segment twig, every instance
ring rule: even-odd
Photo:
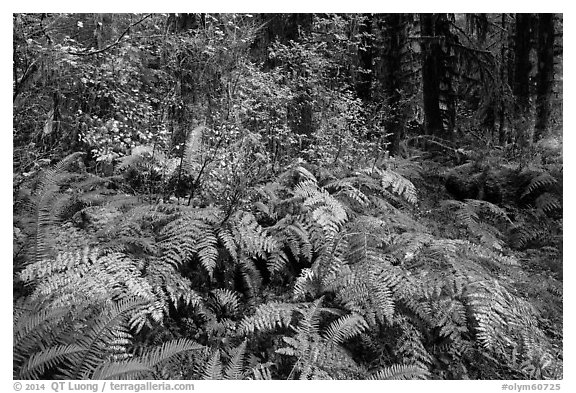
[[[487,55],[493,56],[492,52],[485,50],[474,48],[460,44],[454,43],[453,43],[450,45],[469,51]]]
[[[102,53],[106,51],[119,44],[124,36],[129,32],[132,27],[134,27],[153,15],[154,14],[148,14],[136,22],[129,25],[124,31],[117,39],[116,41],[101,49],[93,51],[85,52],[78,52],[68,51],[67,53],[72,55],[79,56],[88,56],[97,54]]]

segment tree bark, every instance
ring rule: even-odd
[[[516,23],[514,45],[514,78],[513,91],[521,115],[527,115],[530,105],[530,72],[532,68],[530,61],[530,51],[531,47],[530,43],[531,37],[530,31],[531,19],[531,14],[516,14]]]
[[[440,104],[439,67],[441,53],[440,42],[440,37],[436,36],[435,26],[438,16],[435,14],[420,14],[422,42],[422,66],[423,96],[425,127],[427,134],[436,135],[443,135],[444,133]]]
[[[509,39],[507,15],[504,13],[501,14],[501,33],[500,40],[501,50],[500,54],[501,59],[500,64],[500,81],[501,89],[500,93],[499,122],[499,144],[504,145],[507,141],[506,117],[508,112],[506,105],[506,100],[504,99],[506,95],[506,86],[508,85],[509,77],[509,69],[508,65],[509,61]]]
[[[391,143],[389,149],[392,154],[398,154],[400,149],[400,142],[404,139],[405,133],[406,117],[406,104],[402,102],[402,93],[405,79],[402,75],[402,64],[407,43],[406,18],[404,14],[387,14],[381,17],[380,23],[380,27],[382,35],[382,41],[379,47],[379,57],[380,65],[378,73],[383,92],[383,98],[389,112],[386,117],[385,126],[385,131],[392,134]]]
[[[550,114],[550,100],[552,92],[554,72],[554,14],[540,14],[538,26],[538,46],[537,50],[538,56],[537,92],[536,111],[536,120],[534,138],[535,142],[542,138],[545,134],[549,122]]]

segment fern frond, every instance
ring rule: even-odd
[[[240,245],[243,251],[248,255],[262,258],[266,258],[266,253],[271,253],[278,249],[278,245],[275,239],[268,235],[267,231],[259,224],[251,213],[242,212],[235,222],[234,230],[236,231],[236,243]]]
[[[152,369],[167,361],[172,361],[175,356],[192,351],[199,351],[204,349],[205,347],[189,339],[182,338],[166,342],[163,344],[147,351],[141,355],[142,362]]]
[[[546,213],[550,213],[556,211],[561,211],[562,207],[562,204],[558,197],[551,193],[546,192],[537,197],[535,203],[537,208]]]
[[[212,277],[216,264],[218,256],[217,241],[216,236],[209,232],[206,232],[199,238],[196,244],[197,254],[202,265],[206,270],[211,278]]]
[[[353,337],[361,333],[369,327],[365,320],[360,315],[350,314],[350,315],[344,316],[331,323],[329,327],[325,331],[323,336],[329,343],[340,344]]]
[[[304,299],[308,293],[315,297],[319,291],[319,283],[315,274],[313,270],[309,268],[306,268],[301,271],[301,273],[294,284],[293,297],[295,300]]]
[[[429,374],[428,370],[412,365],[397,364],[385,368],[370,376],[369,379],[372,380],[403,380],[422,379],[426,379]]]
[[[465,202],[470,205],[474,207],[478,211],[483,211],[487,212],[493,216],[502,219],[511,224],[512,222],[508,216],[507,212],[502,208],[490,202],[482,200],[472,199],[466,199]]]
[[[391,188],[392,192],[402,197],[411,204],[416,204],[418,200],[416,189],[412,182],[405,178],[401,175],[389,169],[383,170],[376,168],[371,169],[369,168],[362,171],[369,174],[379,177],[382,189],[386,190],[387,188]]]
[[[19,379],[39,379],[46,370],[65,360],[75,359],[86,350],[84,347],[77,345],[72,344],[68,345],[57,345],[32,354],[27,362],[22,367],[19,372]]]
[[[238,259],[237,245],[235,241],[234,235],[226,228],[219,228],[217,232],[217,237],[220,242],[231,256],[232,260],[237,261]]]
[[[249,334],[257,331],[262,332],[271,331],[281,327],[290,327],[294,311],[297,309],[295,304],[288,303],[270,302],[272,303],[263,304],[258,307],[255,312],[254,315],[245,317],[240,323],[239,330],[241,334]]]
[[[347,213],[339,201],[332,196],[324,189],[319,188],[315,182],[311,181],[304,181],[297,184],[294,189],[294,193],[295,197],[304,199],[303,205],[308,206],[312,208],[312,217],[323,229],[328,239],[332,238],[340,228],[347,221]]]
[[[230,355],[230,360],[226,367],[224,371],[224,375],[227,380],[238,379],[243,379],[244,377],[243,367],[246,350],[247,341],[245,339],[239,346],[231,350]]]
[[[113,303],[100,314],[90,321],[89,327],[81,336],[77,337],[75,343],[84,349],[82,353],[74,363],[74,366],[64,372],[69,379],[76,379],[89,374],[95,370],[103,363],[102,354],[107,352],[109,343],[113,342],[116,335],[117,330],[121,330],[126,329],[126,325],[130,315],[144,305],[142,301],[138,299],[126,299]]]
[[[154,371],[151,368],[139,359],[130,360],[121,362],[108,362],[97,368],[91,377],[94,380],[105,380],[128,379],[139,379],[139,377],[143,377],[148,375]]]
[[[220,351],[216,350],[206,364],[202,376],[204,380],[223,380],[223,368],[220,356]]]
[[[268,271],[272,274],[283,271],[285,267],[289,265],[289,259],[284,251],[280,250],[273,252],[267,261],[267,265]]]
[[[424,370],[428,369],[432,362],[432,357],[426,349],[423,343],[423,335],[413,324],[409,322],[408,318],[404,317],[400,319],[401,335],[397,341],[397,350],[403,359],[403,363],[417,366]]]
[[[214,298],[214,302],[217,314],[222,315],[236,315],[239,311],[239,304],[240,306],[238,295],[234,292],[228,289],[217,289],[212,292]]]
[[[537,190],[543,189],[551,186],[557,183],[557,180],[549,173],[546,171],[531,179],[530,183],[526,186],[521,196],[521,200],[532,194]]]

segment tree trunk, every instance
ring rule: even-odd
[[[438,16],[435,14],[420,14],[422,42],[422,66],[423,96],[425,127],[427,134],[436,135],[443,135],[444,133],[442,117],[440,107],[440,92],[439,79],[440,81],[439,69],[441,53],[440,38],[436,36],[435,26]]]
[[[536,115],[536,120],[534,138],[535,142],[542,138],[545,134],[548,125],[550,114],[550,100],[552,92],[554,68],[554,14],[540,14],[538,26],[538,46],[537,50],[538,56],[538,61]]]
[[[520,111],[519,115],[527,115],[530,105],[530,73],[532,66],[529,58],[531,46],[530,44],[531,36],[530,32],[531,18],[531,14],[516,14],[516,24],[514,44],[514,77],[513,92]]]
[[[404,139],[407,113],[406,106],[402,101],[402,93],[404,86],[404,79],[402,75],[402,66],[405,48],[407,44],[406,17],[402,14],[385,14],[380,21],[380,28],[382,35],[382,41],[379,47],[379,57],[380,65],[378,75],[382,88],[384,101],[389,112],[386,117],[385,126],[385,131],[392,134],[391,143],[389,149],[391,153],[398,154],[400,149],[400,142]]]
[[[505,99],[506,93],[506,86],[508,85],[509,73],[509,49],[508,45],[509,39],[507,16],[505,13],[501,13],[501,20],[501,48],[500,77],[500,83],[501,87],[500,96],[499,119],[499,144],[504,145],[507,141],[506,117],[508,112]]]

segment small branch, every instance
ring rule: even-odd
[[[124,31],[117,39],[116,41],[101,49],[93,51],[81,52],[76,52],[68,51],[67,53],[72,55],[79,56],[88,56],[97,54],[102,53],[106,51],[119,44],[124,36],[130,31],[130,29],[141,23],[145,20],[152,16],[154,14],[148,14],[136,22],[129,25]]]
[[[451,45],[468,51],[493,56],[493,55],[490,51],[478,49],[470,47],[460,44],[452,43]]]
[[[211,158],[204,160],[203,164],[196,178],[193,182],[192,185],[192,189],[189,197],[187,206],[190,206],[196,188],[199,187],[200,183],[201,176],[203,175],[204,171],[208,165],[212,163],[214,160],[221,143],[223,139],[223,135],[219,140],[214,150],[214,152]]]

